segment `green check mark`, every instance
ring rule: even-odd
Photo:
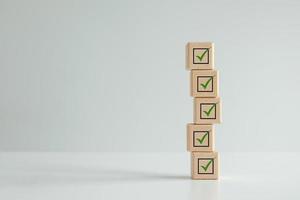
[[[214,104],[213,105],[208,111],[203,111],[207,116],[207,117],[211,114],[212,110],[216,107],[216,103]]]
[[[212,162],[212,159],[210,159],[210,160],[205,166],[201,166],[201,169],[202,167],[205,172],[206,172],[208,168]]]
[[[201,61],[202,61],[205,55],[208,51],[208,49],[207,49],[201,54],[196,55],[197,58]]]
[[[201,145],[207,136],[208,136],[209,132],[210,131],[206,131],[206,132],[201,139],[197,138],[197,140]]]
[[[212,81],[213,77],[211,77],[204,83],[199,84],[205,89],[207,88],[208,84]]]

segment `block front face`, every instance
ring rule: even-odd
[[[188,151],[213,151],[214,149],[214,129],[212,125],[204,125],[188,124],[187,127],[187,147]]]
[[[218,98],[195,98],[194,101],[194,123],[199,124],[208,124],[221,123],[221,103],[220,98],[216,97]]]
[[[191,96],[196,97],[217,97],[219,93],[218,88],[219,81],[218,76],[218,71],[214,70],[192,70],[191,73]]]
[[[201,43],[196,42],[194,43],[188,43],[186,47],[186,68],[190,70],[195,69],[213,69],[214,65],[214,47],[213,43],[209,42],[205,42]]]
[[[192,152],[192,158],[191,156],[192,164],[192,178],[195,179],[218,179],[219,174],[218,170],[219,166],[218,159],[218,153],[216,152]]]

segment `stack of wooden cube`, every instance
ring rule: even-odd
[[[191,174],[193,179],[218,179],[219,173],[219,163],[218,152],[215,152],[214,146],[215,146],[214,128],[213,124],[221,122],[221,102],[219,96],[219,74],[217,70],[214,70],[214,44],[210,42],[194,42],[192,43],[188,43],[186,47],[186,68],[191,71],[191,96],[194,97],[194,123],[187,124],[187,148],[191,153]]]

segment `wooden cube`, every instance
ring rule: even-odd
[[[191,96],[196,97],[217,97],[219,94],[219,86],[218,88],[219,82],[219,74],[217,70],[192,70],[191,73]]]
[[[187,127],[187,150],[190,151],[213,151],[214,149],[214,129],[213,125],[204,125],[188,124]]]
[[[214,67],[214,44],[210,42],[189,42],[186,46],[186,67],[188,70],[197,69],[201,69],[199,70],[206,69],[213,69]]]
[[[219,97],[215,98],[194,98],[194,123],[199,124],[208,124],[221,123],[221,102]]]
[[[219,173],[218,169],[219,171],[218,153],[216,152],[192,152],[191,155],[191,163],[192,169],[191,173],[192,179],[218,179]]]

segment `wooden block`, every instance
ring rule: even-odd
[[[217,97],[219,94],[219,86],[218,88],[219,82],[219,74],[217,70],[192,70],[191,73],[191,96],[196,97]]]
[[[210,42],[189,42],[186,46],[186,67],[188,70],[197,69],[213,69],[214,67],[214,44]]]
[[[217,98],[194,98],[194,123],[199,124],[208,124],[221,123],[221,102],[219,97],[215,97]]]
[[[218,153],[216,152],[192,152],[191,155],[191,163],[192,169],[191,173],[192,179],[218,179],[219,173],[218,169],[219,171]]]
[[[190,151],[214,151],[214,129],[213,125],[204,125],[188,124],[187,127],[187,150]]]

